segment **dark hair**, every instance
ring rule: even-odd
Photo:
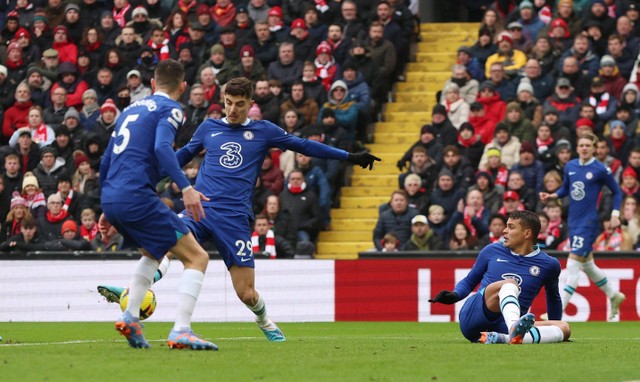
[[[521,226],[525,229],[532,229],[532,241],[536,241],[541,229],[541,224],[538,215],[530,211],[525,210],[523,211],[516,211],[510,214],[509,215],[509,219],[515,220],[519,220]]]
[[[174,59],[167,59],[159,62],[154,71],[154,79],[156,87],[165,89],[171,92],[176,91],[184,80],[185,73],[182,65]]]
[[[251,80],[243,77],[238,77],[232,79],[227,82],[225,89],[225,94],[233,96],[238,96],[251,99],[253,95]]]
[[[494,214],[490,217],[489,221],[490,225],[492,221],[493,222],[494,219],[498,219],[501,220],[506,226],[507,221],[506,217],[504,215],[495,213],[497,214]]]
[[[268,220],[268,217],[264,214],[258,214],[257,216],[256,214],[254,221],[260,220],[261,219]]]
[[[20,226],[27,229],[34,228],[36,227],[36,222],[34,217],[30,214],[25,214],[25,216],[21,219],[20,224]]]

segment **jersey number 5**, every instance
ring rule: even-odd
[[[123,141],[119,144],[114,145],[113,150],[113,154],[119,154],[123,152],[126,148],[130,140],[130,132],[127,126],[130,122],[135,122],[139,118],[140,114],[131,114],[126,117],[119,129],[117,136],[123,136]]]

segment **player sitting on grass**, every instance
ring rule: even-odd
[[[428,302],[434,303],[453,304],[468,296],[479,283],[480,287],[478,292],[466,300],[460,312],[459,320],[462,333],[469,341],[488,344],[501,343],[519,344],[524,343],[550,343],[566,341],[570,335],[570,326],[561,320],[562,308],[558,287],[558,280],[561,268],[558,260],[541,251],[534,246],[540,230],[540,221],[537,215],[529,211],[516,211],[510,215],[503,233],[504,243],[498,242],[490,244],[481,250],[473,267],[467,276],[456,285],[453,291],[443,290]],[[526,313],[543,286],[546,291],[547,307],[551,321],[535,322],[535,316],[531,313]]]
[[[290,150],[310,156],[327,159],[345,160],[362,167],[372,169],[374,162],[380,159],[366,152],[354,154],[313,141],[299,138],[285,131],[268,121],[253,121],[247,117],[250,108],[254,105],[251,82],[245,78],[235,78],[226,83],[224,99],[227,117],[220,120],[207,119],[200,125],[187,145],[175,154],[182,167],[190,162],[201,150],[206,149],[205,157],[197,177],[195,187],[203,192],[207,199],[202,203],[206,218],[197,221],[181,213],[181,218],[200,243],[209,240],[214,242],[229,271],[234,288],[238,297],[256,316],[256,322],[269,340],[275,342],[285,341],[284,335],[268,315],[265,301],[255,288],[254,260],[252,250],[250,224],[255,218],[252,211],[253,191],[265,157],[270,148],[277,147],[283,150]]]

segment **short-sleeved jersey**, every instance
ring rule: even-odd
[[[252,206],[255,184],[265,157],[270,148],[275,147],[285,150],[292,150],[306,155],[332,159],[344,160],[348,158],[348,152],[316,142],[299,138],[289,134],[279,127],[268,121],[252,121],[248,119],[242,124],[230,125],[225,119],[217,120],[209,118],[200,125],[187,145],[180,149],[176,155],[181,165],[185,164],[204,148],[206,153],[196,180],[195,188],[211,200],[201,202],[205,206],[242,212],[253,218]]]
[[[544,285],[546,292],[547,306],[550,319],[561,319],[562,308],[558,285],[561,268],[558,260],[537,249],[530,254],[523,256],[514,253],[501,243],[497,242],[489,245],[481,250],[473,267],[467,276],[457,284],[454,290],[461,299],[469,295],[479,283],[482,289],[495,282],[508,279],[512,279],[517,282],[521,290],[519,297],[520,308],[522,314],[526,313]]]
[[[178,165],[172,146],[177,131],[184,121],[182,109],[178,103],[162,93],[158,93],[135,102],[125,109],[118,119],[117,124],[101,164],[102,203],[143,200],[156,196],[155,186],[163,177],[170,176],[182,189],[190,184]]]
[[[596,230],[599,224],[597,207],[600,194],[602,187],[606,185],[611,191],[613,195],[613,209],[619,210],[622,198],[622,192],[610,169],[600,162],[593,158],[584,165],[580,164],[579,159],[575,159],[568,162],[564,169],[563,185],[557,192],[559,199],[569,195],[570,199],[568,215],[568,225],[570,233],[585,227],[592,230]]]

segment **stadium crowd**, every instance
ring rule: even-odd
[[[203,119],[224,117],[222,98],[226,81],[243,75],[254,83],[256,105],[250,110],[250,118],[270,120],[292,134],[351,151],[360,151],[370,139],[367,128],[378,116],[394,81],[403,79],[404,66],[409,61],[409,44],[417,35],[417,1],[399,0],[203,0],[11,0],[0,5],[0,118],[3,127],[0,137],[0,223],[0,252],[47,250],[59,251],[74,250],[112,251],[121,249],[123,239],[115,230],[99,233],[96,221],[100,213],[99,163],[122,110],[152,93],[150,80],[157,62],[171,57],[184,65],[188,87],[181,100],[187,119],[177,134],[175,149],[185,146]],[[254,211],[258,218],[252,242],[254,251],[273,257],[292,257],[298,253],[312,254],[318,231],[330,228],[329,208],[335,203],[346,169],[337,161],[324,161],[273,149],[265,159],[256,187]],[[183,206],[180,189],[169,180],[158,185],[157,191],[172,210],[182,212]],[[183,169],[188,178],[195,183],[200,161],[195,160]]]
[[[536,211],[543,224],[537,244],[546,249],[569,250],[566,220],[568,199],[541,202],[539,192],[554,193],[562,186],[564,166],[576,155],[577,138],[592,132],[599,138],[594,156],[612,170],[624,194],[621,212],[622,226],[612,230],[608,223],[612,208],[611,192],[605,188],[597,201],[602,231],[593,245],[595,250],[614,251],[640,249],[640,198],[640,69],[637,64],[640,47],[640,2],[617,0],[499,0],[495,1],[464,1],[471,19],[477,15],[481,21],[475,45],[458,47],[456,62],[433,107],[431,123],[422,126],[419,139],[397,163],[399,170],[408,170],[399,177],[399,189],[392,194],[389,202],[380,207],[380,215],[372,237],[378,251],[416,250],[477,249],[500,239],[509,213],[520,210]]]

